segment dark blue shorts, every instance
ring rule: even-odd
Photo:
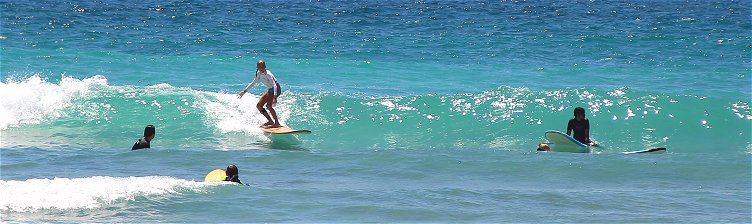
[[[277,89],[277,94],[274,94],[274,88],[268,88],[267,92],[272,95],[281,95],[281,89],[279,86]]]

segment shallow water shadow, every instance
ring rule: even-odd
[[[269,145],[271,149],[290,150],[308,150],[303,146],[302,142],[296,134],[265,134],[270,140]]]

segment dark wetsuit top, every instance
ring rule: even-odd
[[[146,148],[150,148],[150,144],[145,138],[147,137],[142,137],[133,145],[132,150],[136,150]]]
[[[238,175],[234,175],[230,177],[228,177],[224,180],[227,181],[235,182],[241,184],[243,183],[239,180],[239,176]]]
[[[567,130],[573,130],[573,138],[580,142],[584,144],[587,144],[591,142],[586,139],[588,138],[586,130],[589,130],[589,120],[585,118],[584,120],[578,121],[577,119],[573,118],[568,123]]]

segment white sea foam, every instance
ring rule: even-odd
[[[261,130],[257,127],[267,121],[258,111],[256,107],[259,97],[250,93],[246,93],[243,98],[238,99],[236,94],[220,93],[216,93],[206,92],[207,96],[215,99],[206,99],[198,106],[203,106],[207,116],[208,123],[215,125],[217,129],[224,133],[235,132],[241,132],[251,134],[261,134]],[[285,124],[287,119],[290,115],[289,105],[294,99],[282,96],[274,107],[281,124]]]
[[[62,116],[64,109],[72,105],[72,100],[78,97],[88,94],[91,88],[98,85],[107,85],[107,79],[103,76],[98,75],[81,80],[63,76],[59,83],[52,83],[42,78],[38,74],[21,80],[16,80],[10,79],[0,82],[0,116],[0,130],[25,124],[38,124],[46,119],[58,117]]]
[[[4,211],[25,212],[32,212],[42,209],[59,209],[63,210],[74,209],[87,209],[100,207],[121,200],[133,200],[138,196],[150,197],[157,196],[173,196],[179,194],[179,190],[200,191],[207,186],[211,186],[222,183],[208,183],[183,180],[172,177],[164,176],[129,177],[116,177],[95,176],[83,178],[75,178],[33,179],[22,181],[6,180],[0,180],[0,210]]]

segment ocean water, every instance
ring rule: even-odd
[[[87,1],[77,2],[0,0],[0,219],[5,222],[606,222],[751,222],[752,212],[752,13],[749,1],[319,1]],[[285,125],[313,131],[309,135],[267,136],[256,127],[265,120],[254,108],[263,87],[257,87],[240,100],[236,94],[252,80],[256,61],[265,59],[285,90],[275,107]],[[575,106],[585,108],[591,124],[591,137],[602,145],[589,154],[534,152],[546,130],[564,130]],[[206,172],[237,163],[244,185],[202,182]],[[156,125],[157,134],[151,149],[130,151],[146,124]],[[667,153],[626,155],[620,152],[666,147]]]

